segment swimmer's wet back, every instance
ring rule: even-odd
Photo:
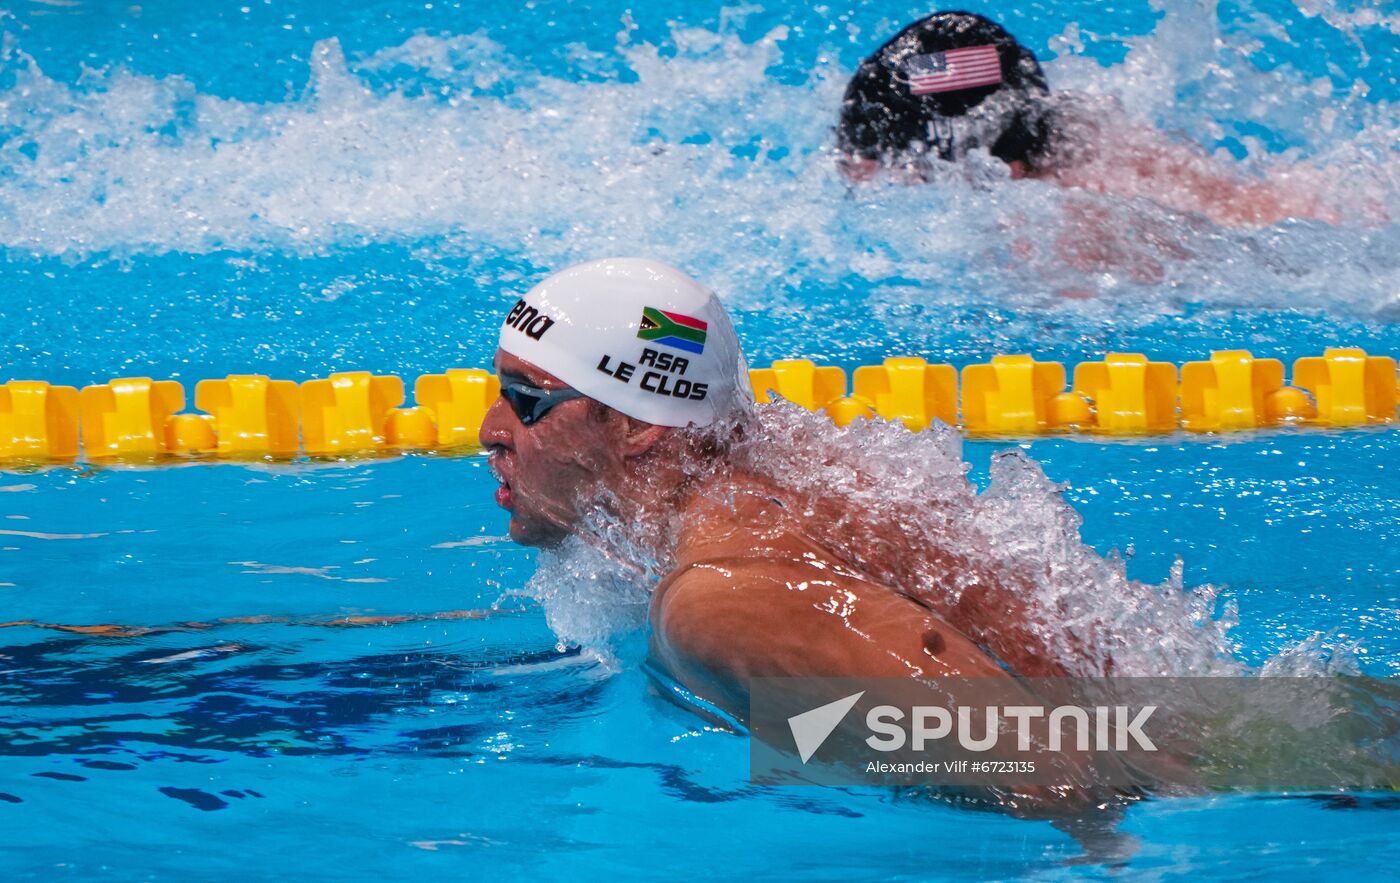
[[[952,162],[981,147],[1005,162],[1033,163],[1045,150],[1049,135],[1045,102],[1050,90],[1035,56],[997,24],[981,16],[962,12],[939,12],[908,26],[863,62],[847,86],[837,130],[838,148],[852,160],[873,160],[897,166],[929,156]]]

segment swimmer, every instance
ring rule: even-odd
[[[590,515],[603,508],[616,522],[648,536],[660,562],[650,608],[650,648],[654,661],[687,690],[743,721],[748,714],[749,680],[764,677],[990,678],[1009,684],[1013,678],[1004,663],[1023,676],[1065,673],[1017,621],[1017,601],[954,610],[964,629],[895,584],[892,572],[849,560],[815,538],[814,520],[857,519],[860,513],[810,510],[781,486],[732,464],[725,453],[742,437],[755,408],[744,355],[727,314],[713,293],[674,267],[648,260],[621,258],[582,264],[549,277],[516,301],[505,317],[495,358],[502,393],[484,417],[480,437],[499,482],[496,499],[510,514],[509,535],[520,544],[548,547],[574,534],[604,545],[602,537],[590,535]],[[900,537],[887,534],[872,540],[873,557],[900,557]],[[966,634],[964,628],[993,637],[997,660]]]
[[[1325,200],[1325,189],[1286,172],[1274,180],[1243,178],[1197,147],[1171,142],[1154,129],[1127,124],[1118,108],[1097,107],[1082,96],[1052,95],[1036,56],[999,25],[980,15],[953,11],[935,13],[904,28],[861,64],[846,89],[837,129],[838,168],[852,181],[867,181],[882,172],[909,183],[929,180],[933,161],[958,162],[979,147],[1006,164],[1011,178],[1047,180],[1068,188],[1150,199],[1173,210],[1200,213],[1220,225],[1245,227],[1269,226],[1287,218],[1310,218],[1336,223],[1341,217]]]

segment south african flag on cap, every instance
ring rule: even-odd
[[[678,313],[660,310],[652,307],[644,307],[637,336],[641,339],[697,354],[703,353],[708,327],[705,321]]]

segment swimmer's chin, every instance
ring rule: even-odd
[[[558,546],[568,535],[566,531],[554,524],[540,521],[512,513],[509,524],[508,531],[512,541],[520,545],[539,548],[550,548]]]
[[[496,504],[510,513],[508,533],[513,541],[521,545],[535,547],[549,547],[558,545],[567,535],[567,531],[549,520],[531,516],[520,511],[515,492],[508,481],[498,475],[500,482],[495,495]]]

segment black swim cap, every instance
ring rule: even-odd
[[[1036,57],[997,24],[977,14],[951,11],[936,13],[905,28],[862,63],[846,89],[837,135],[840,150],[862,158],[901,161],[930,153],[951,162],[975,147],[984,147],[1003,161],[1030,161],[1045,150],[1049,135],[1043,99],[1050,93]]]

